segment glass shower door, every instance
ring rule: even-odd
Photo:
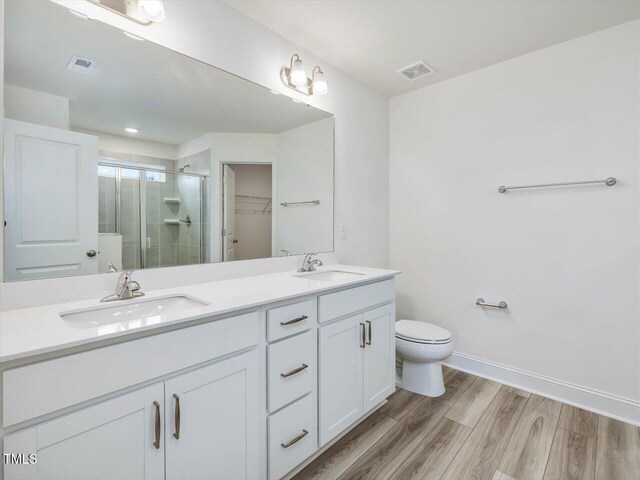
[[[140,191],[140,176],[138,170],[100,163],[98,167],[99,189],[99,243],[100,257],[99,272],[106,272],[110,264],[119,269],[136,269],[142,267]]]
[[[143,186],[145,193],[146,222],[145,226],[146,256],[146,267],[198,264],[204,262],[202,230],[204,181],[202,176],[182,173],[146,171]]]

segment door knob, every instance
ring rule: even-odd
[[[94,257],[98,254],[97,253],[96,251],[92,249],[93,250],[88,250],[86,253],[88,257]]]

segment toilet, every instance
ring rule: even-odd
[[[396,382],[398,387],[420,394],[431,397],[441,396],[445,391],[441,361],[449,357],[453,351],[452,334],[444,328],[431,324],[419,321],[402,319],[396,322],[396,334],[397,377]]]

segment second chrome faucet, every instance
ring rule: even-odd
[[[307,253],[304,258],[302,267],[297,271],[301,273],[306,272],[311,272],[316,270],[316,266],[322,266],[323,262],[319,259],[312,259],[313,256],[317,254],[313,253]]]
[[[104,297],[99,301],[104,302],[129,299],[144,296],[145,294],[140,291],[140,285],[138,282],[131,279],[134,270],[130,270],[122,273],[118,279],[116,286],[115,293]]]

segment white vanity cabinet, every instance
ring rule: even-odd
[[[39,480],[50,479],[81,480],[85,479],[108,480],[130,478],[153,480],[164,478],[164,434],[161,424],[156,438],[156,422],[162,419],[164,389],[161,383],[113,399],[19,432],[4,437],[4,452],[37,454],[37,462],[29,465],[6,464],[4,470],[5,480]]]
[[[258,439],[259,426],[257,353],[252,351],[193,371],[36,426],[5,437],[5,452],[37,453],[37,463],[28,466],[20,465],[5,467],[5,480],[139,479],[144,480],[176,479],[244,480],[259,478]]]
[[[395,389],[395,304],[393,300],[393,281],[387,281],[330,294],[320,298],[321,319],[324,304],[330,315],[325,316],[324,321],[329,323],[331,314],[340,319],[319,328],[319,433],[320,446],[324,445],[366,413],[386,399]],[[372,308],[371,306],[387,301],[382,305]],[[352,310],[361,310],[366,309],[352,315]]]
[[[309,284],[296,295],[198,319],[183,327],[177,326],[119,341],[65,351],[45,358],[0,364],[2,383],[2,438],[4,454],[37,454],[37,464],[4,464],[0,480],[101,480],[124,479],[149,480],[277,480],[285,478],[381,404],[395,389],[395,290],[391,272],[383,271],[382,276],[353,284],[328,288],[319,281]]]
[[[258,395],[257,355],[254,351],[197,370],[166,381],[164,386],[166,469],[166,478],[174,480],[202,479],[215,480],[241,480],[258,478],[259,414],[257,401]]]

